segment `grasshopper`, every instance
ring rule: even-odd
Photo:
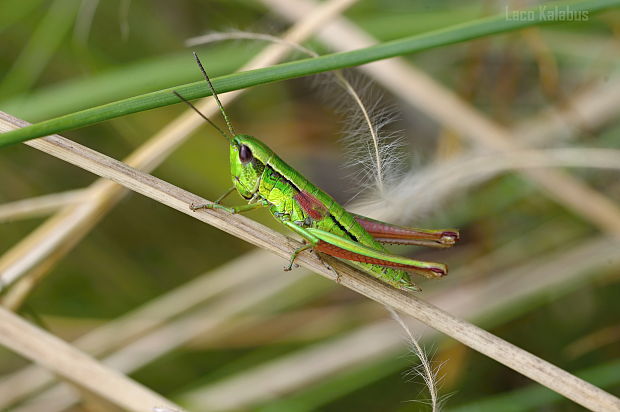
[[[233,186],[212,204],[191,204],[191,210],[208,209],[220,209],[233,213],[239,213],[263,207],[268,208],[273,217],[305,240],[305,244],[294,251],[285,270],[291,270],[298,253],[310,249],[348,261],[363,271],[401,290],[412,291],[420,290],[410,279],[409,272],[432,278],[442,277],[447,274],[447,267],[443,264],[416,260],[391,254],[384,248],[383,244],[401,244],[437,247],[451,247],[459,238],[459,232],[453,229],[439,230],[418,229],[393,225],[348,212],[330,196],[318,188],[280,158],[266,145],[255,137],[236,133],[198,56],[194,52],[194,57],[217,103],[228,128],[229,135],[216,125],[177,92],[172,91],[179,99],[186,103],[226,138],[230,145],[230,165]],[[235,189],[249,204],[229,207],[219,203]]]

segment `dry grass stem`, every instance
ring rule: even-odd
[[[321,343],[288,355],[282,356],[275,360],[254,368],[245,373],[184,394],[181,399],[183,403],[195,408],[215,411],[242,409],[254,404],[269,400],[279,393],[309,384],[349,365],[377,360],[398,348],[402,348],[403,341],[398,335],[398,329],[392,321],[382,321],[359,329],[335,340]]]
[[[361,300],[359,302],[349,301],[317,307],[302,307],[269,313],[248,314],[230,320],[228,324],[219,330],[215,338],[210,334],[203,334],[190,342],[184,347],[194,350],[244,348],[253,348],[261,345],[300,344],[312,343],[322,339],[327,339],[350,327],[353,313],[356,318],[370,320],[378,318],[382,311],[373,301]],[[327,292],[318,294],[315,298],[320,301],[323,296],[331,294]],[[275,260],[280,260],[265,251],[263,252]],[[339,294],[340,290],[335,290],[333,294]]]
[[[50,214],[67,205],[79,203],[85,195],[85,191],[81,189],[73,190],[45,195],[32,198],[15,201],[8,203],[0,204],[0,223],[45,216]]]
[[[113,321],[86,334],[71,343],[76,348],[93,356],[99,357],[112,351],[161,326],[172,319],[213,297],[238,287],[242,284],[260,276],[254,269],[258,267],[273,267],[274,258],[261,250],[250,253],[201,276]],[[7,407],[55,380],[54,376],[37,366],[31,365],[0,380],[0,409]],[[229,275],[236,272],[235,276]]]
[[[306,348],[191,391],[181,398],[191,407],[198,408],[208,406],[214,410],[249,408],[262,401],[273,399],[279,394],[292,392],[348,368],[374,362],[379,356],[374,353],[382,353],[381,358],[396,356],[404,348],[400,329],[392,320],[376,322],[325,343]],[[620,247],[620,241],[603,237],[582,242],[570,249],[558,253],[550,259],[546,256],[505,272],[454,287],[447,285],[427,294],[428,298],[446,311],[462,314],[465,318],[473,320],[512,307],[525,300],[529,300],[583,281],[584,276],[598,274],[601,267],[620,267],[620,255],[609,261],[610,253]],[[420,339],[436,335],[436,330],[428,328],[416,328],[416,333]],[[452,273],[454,283],[473,268],[459,268]],[[265,379],[266,373],[276,371],[283,379]],[[498,260],[492,256],[501,252],[494,252],[489,256],[484,256],[485,260]],[[312,364],[311,368],[299,368],[307,363]],[[333,354],[342,351],[340,356]]]
[[[568,357],[574,359],[599,350],[609,345],[613,345],[620,341],[620,325],[615,325],[605,327],[578,339],[565,347],[564,352]]]
[[[485,313],[494,312],[524,299],[531,299],[533,294],[539,295],[574,283],[578,276],[588,273],[598,273],[593,270],[602,264],[609,263],[610,267],[620,266],[620,259],[608,263],[608,257],[619,245],[608,239],[599,239],[585,242],[577,247],[557,254],[550,261],[547,257],[511,271],[478,281],[472,284],[450,288],[450,283],[445,284],[444,290],[430,293],[431,300],[438,302],[440,307],[456,313],[462,313],[465,318],[475,318]],[[271,261],[279,265],[279,260],[263,251],[257,251],[217,270],[211,284],[207,279],[191,282],[170,293],[153,303],[101,328],[73,343],[80,348],[98,346],[106,343],[111,346],[122,343],[122,336],[131,328],[137,328],[136,334],[140,334],[150,322],[160,323],[152,319],[166,316],[168,310],[182,312],[187,308],[175,308],[174,302],[183,307],[187,298],[189,307],[199,299],[196,289],[201,288],[210,294],[235,286],[227,279],[235,279],[251,272],[245,266],[250,265],[261,267]],[[383,332],[373,339],[350,343],[347,352],[362,350],[360,356],[349,356],[349,362],[335,364],[322,362],[321,368],[313,368],[313,375],[305,371],[298,378],[299,370],[294,362],[286,374],[289,379],[277,385],[265,387],[264,381],[251,392],[262,398],[265,393],[291,392],[307,381],[313,381],[343,368],[364,362],[365,346],[372,342],[372,346],[381,346],[385,356],[393,356],[401,347],[397,329],[392,334]],[[35,367],[29,367],[0,383],[0,399],[4,399],[11,391],[24,386],[23,394],[34,385],[40,376],[52,378],[48,373]],[[60,405],[63,399],[73,399],[74,394],[65,388],[57,388],[37,397],[33,404]],[[470,271],[466,266],[454,272],[450,280],[455,281]],[[256,401],[252,396],[247,396],[236,407],[247,407]],[[233,376],[227,383],[240,391],[238,384],[244,380]],[[120,332],[121,339],[110,336],[115,328]],[[485,256],[484,261],[498,261],[492,256]],[[234,277],[226,276],[229,270],[239,274]],[[562,275],[549,277],[548,273],[556,273]],[[7,399],[0,407],[5,407],[9,404]],[[97,339],[103,339],[103,344],[97,344]],[[544,233],[549,228],[540,228]],[[248,370],[247,374],[252,374],[254,370]],[[203,320],[196,319],[197,325]],[[174,317],[176,312],[168,316]]]
[[[160,405],[176,406],[171,402],[127,377],[102,365],[92,358],[52,335],[30,324],[18,316],[4,308],[0,308],[0,343],[23,356],[32,360],[59,374],[77,386],[83,387],[127,410],[150,412],[153,406]]]
[[[459,319],[411,294],[401,292],[335,259],[324,257],[325,261],[338,272],[338,279],[341,284],[367,297],[411,316],[448,335],[580,404],[594,410],[608,410],[620,407],[620,400],[596,387],[471,324]],[[26,142],[31,146],[98,175],[110,179],[159,202],[247,241],[259,247],[266,249],[283,258],[288,258],[301,244],[244,217],[216,210],[191,211],[190,204],[206,204],[206,200],[163,181],[132,168],[125,164],[57,135]],[[335,281],[337,275],[314,254],[307,251],[299,255],[296,263]],[[4,114],[2,118],[3,128],[25,126],[25,122]]]
[[[199,335],[210,333],[217,337],[217,330],[227,324],[230,318],[245,312],[262,303],[270,300],[293,284],[304,278],[300,276],[288,276],[281,272],[282,263],[272,259],[266,259],[263,255],[262,262],[270,260],[269,264],[262,267],[258,273],[254,270],[247,270],[255,279],[242,287],[235,288],[232,292],[219,298],[216,302],[205,307],[191,312],[179,319],[160,326],[103,358],[101,362],[108,367],[128,374],[179,347]],[[61,411],[75,404],[80,399],[61,384],[28,401],[19,412],[39,412],[44,405],[46,412]]]
[[[387,199],[371,199],[366,202],[362,201],[352,206],[351,210],[361,214],[372,214],[378,218],[386,220],[410,221],[418,217],[431,213],[437,206],[483,182],[505,172],[533,168],[550,168],[565,167],[594,168],[616,170],[620,169],[620,150],[612,149],[580,148],[561,148],[563,149],[523,150],[507,153],[493,154],[465,153],[440,163],[435,163],[402,177],[399,183],[390,188]]]
[[[121,187],[105,179],[94,183],[89,189],[89,201],[77,206],[70,206],[63,209],[0,258],[0,291],[27,273],[30,275],[18,283],[2,298],[2,304],[13,309],[18,307],[42,276],[94,227],[98,222],[122,197],[127,192]],[[159,165],[169,154],[188,138],[191,133],[204,124],[203,120],[189,109],[182,114],[125,159],[126,163],[141,170],[149,172]],[[302,42],[342,10],[352,4],[354,0],[331,0],[310,11],[283,36],[285,41],[296,43]],[[274,64],[285,56],[290,48],[284,44],[272,44],[241,69],[249,70]],[[203,99],[195,105],[206,116],[213,116],[218,110],[212,99]],[[222,103],[226,105],[242,94],[243,89],[220,96]]]
[[[554,106],[534,117],[524,121],[513,128],[513,134],[529,144],[534,145],[544,145],[549,143],[552,139],[564,141],[576,138],[584,130],[595,130],[611,120],[620,116],[620,79],[616,77],[600,82],[568,100],[569,106]],[[576,127],[571,118],[575,112],[579,114],[580,127]]]
[[[478,147],[497,152],[507,152],[520,149],[526,149],[521,141],[507,130],[487,118],[449,90],[401,58],[394,58],[359,67],[359,68],[404,101],[410,103],[441,123],[460,133]],[[546,193],[595,225],[602,231],[606,233],[620,234],[620,208],[606,197],[590,188],[575,178],[558,170],[543,170],[525,169],[521,173],[544,189]],[[337,51],[342,51],[365,47],[376,43],[377,41],[342,16],[326,25],[317,35],[321,41]],[[315,2],[308,0],[261,0],[288,20],[295,21],[301,18],[314,6]]]
[[[528,262],[513,269],[506,271],[503,275],[486,277],[477,282],[461,284],[449,294],[440,294],[429,293],[429,298],[440,307],[451,312],[476,313],[483,301],[486,313],[492,313],[520,301],[538,296],[543,297],[548,293],[566,288],[571,289],[582,282],[585,275],[597,275],[603,269],[612,269],[620,266],[620,256],[616,252],[620,246],[620,240],[615,237],[600,236],[594,239],[588,239],[567,250],[562,250]]]

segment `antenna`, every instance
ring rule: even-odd
[[[231,139],[224,131],[213,122],[201,112],[190,102],[173,89],[172,93],[176,95],[177,97],[191,108],[205,120],[212,126],[221,134],[228,140],[230,141]]]
[[[194,57],[204,77],[208,84],[213,96],[215,99],[221,112],[231,134],[234,137],[236,134],[230,122],[221,102],[220,101],[216,92],[206,72],[204,67],[201,62],[196,52],[193,52]]]

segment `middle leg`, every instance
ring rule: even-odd
[[[294,262],[300,252],[313,248],[319,241],[319,239],[304,228],[299,226],[293,222],[287,221],[282,221],[282,223],[301,236],[307,243],[300,247],[295,250],[292,254],[290,258],[289,265],[283,270],[289,271],[293,268]]]

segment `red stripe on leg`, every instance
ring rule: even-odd
[[[323,241],[319,241],[314,247],[315,250],[326,254],[332,256],[348,260],[394,268],[406,270],[409,269],[418,272],[433,272],[433,277],[442,276],[448,274],[440,268],[423,268],[416,266],[404,264],[366,256],[347,250]]]

